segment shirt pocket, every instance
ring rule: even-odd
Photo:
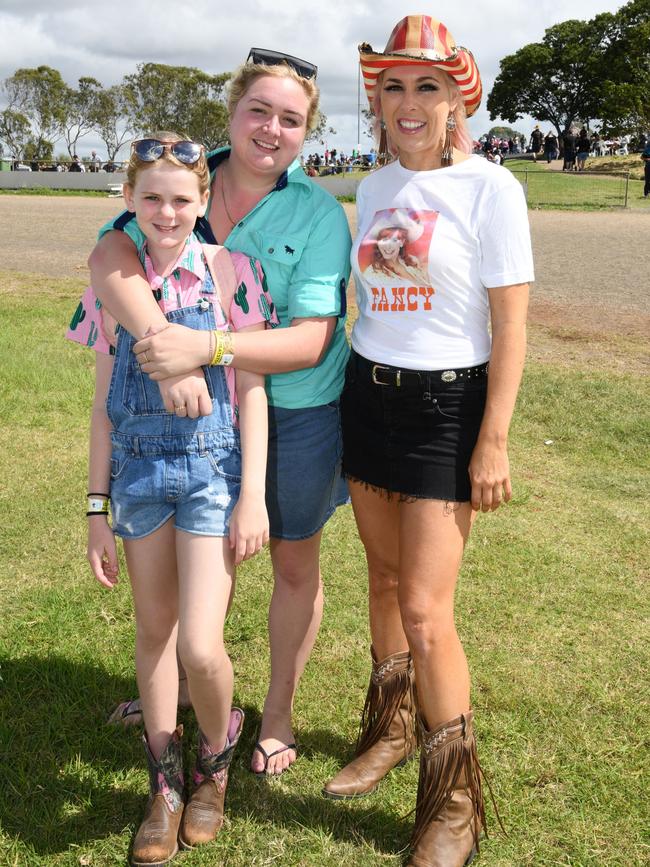
[[[305,245],[304,241],[294,237],[259,231],[257,235],[258,254],[264,268],[265,262],[271,262],[275,264],[291,268],[295,266],[301,259]]]

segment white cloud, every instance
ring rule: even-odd
[[[357,44],[365,40],[381,51],[395,22],[414,11],[412,0],[401,0],[383,5],[367,0],[332,0],[319,4],[309,0],[288,0],[282,5],[273,0],[233,0],[229,3],[200,0],[181,5],[170,0],[114,0],[109,4],[90,6],[74,0],[3,0],[0,15],[0,79],[6,78],[18,68],[47,64],[57,69],[71,85],[81,76],[92,75],[108,86],[134,70],[137,63],[149,61],[192,66],[214,73],[230,70],[244,60],[250,46],[278,48],[318,63],[323,109],[339,134],[327,144],[349,151],[357,142]],[[545,29],[570,17],[586,19],[604,11],[614,11],[623,4],[613,0],[572,0],[571,5],[551,0],[487,4],[482,0],[466,0],[444,14],[445,23],[459,42],[472,50],[481,70],[484,86],[484,103],[470,123],[476,136],[492,125],[484,105],[498,70],[500,59],[529,42],[542,40]],[[533,123],[529,120],[515,125],[527,132]],[[88,149],[97,145],[85,138]]]

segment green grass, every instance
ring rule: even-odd
[[[505,165],[525,187],[529,208],[546,209],[595,210],[624,207],[626,203],[626,180],[625,173],[636,167],[632,158],[615,157],[607,160],[594,158],[587,161],[585,173],[563,173],[556,170],[548,170],[545,163],[520,160],[506,160]],[[643,198],[642,166],[640,171],[631,172],[627,192],[627,208],[650,209],[650,199]]]
[[[647,820],[649,765],[647,710],[648,634],[647,552],[650,518],[647,495],[650,415],[647,381],[602,370],[531,363],[527,368],[511,439],[515,499],[506,509],[479,518],[468,547],[458,591],[458,624],[470,661],[482,763],[491,781],[509,837],[496,831],[482,849],[481,867],[640,867],[650,860]],[[3,759],[0,846],[1,865],[111,865],[124,863],[143,807],[147,784],[138,733],[108,729],[103,721],[114,702],[134,694],[132,605],[126,577],[112,594],[96,585],[84,561],[87,417],[92,388],[91,353],[65,341],[62,335],[83,286],[78,280],[36,281],[13,276],[14,292],[0,294],[0,394],[4,447],[0,455],[1,658],[0,748]],[[236,674],[236,701],[247,710],[245,732],[233,765],[227,803],[229,822],[216,844],[178,859],[186,867],[204,865],[306,867],[397,865],[409,834],[417,773],[415,762],[393,774],[373,797],[349,804],[324,801],[319,789],[349,755],[369,673],[365,564],[350,508],[342,508],[326,528],[322,564],[327,600],[323,628],[297,697],[295,720],[301,760],[279,781],[268,782],[247,772],[268,676],[266,615],[271,587],[268,558],[262,555],[242,569],[226,635]],[[195,727],[189,713],[184,718],[192,735]]]
[[[528,208],[591,210],[625,206],[626,177],[622,176],[582,173],[565,173],[537,168],[516,168],[507,161],[506,165],[527,189]],[[629,180],[627,206],[647,207],[649,203],[643,197],[643,181]]]

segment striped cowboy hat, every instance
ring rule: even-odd
[[[456,81],[463,99],[467,117],[472,116],[479,106],[482,94],[482,87],[479,71],[473,56],[469,50],[456,45],[454,38],[442,22],[425,15],[409,15],[401,20],[392,31],[384,52],[376,52],[367,42],[359,45],[360,60],[367,96],[372,106],[378,76],[384,69],[409,64],[432,66],[442,69]]]

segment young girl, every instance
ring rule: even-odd
[[[122,536],[136,613],[136,668],[145,724],[145,750],[149,767],[151,792],[145,817],[134,840],[132,865],[164,864],[178,852],[177,838],[185,849],[213,839],[221,826],[228,768],[242,729],[243,711],[232,707],[233,669],[223,643],[223,625],[234,580],[234,565],[256,553],[268,541],[268,519],[264,500],[267,439],[267,415],[263,376],[228,367],[230,328],[256,331],[275,318],[259,263],[243,255],[201,245],[193,232],[196,220],[204,216],[208,200],[209,176],[203,147],[166,132],[133,143],[124,191],[125,203],[146,237],[143,259],[150,285],[169,321],[212,332],[213,365],[194,372],[206,378],[213,412],[192,420],[182,406],[164,407],[157,384],[142,373],[132,351],[133,337],[119,329],[115,353],[102,332],[100,307],[89,288],[73,318],[68,337],[96,349],[96,387],[91,424],[88,508],[88,559],[97,581],[111,589],[117,581],[118,566],[114,534]],[[184,812],[180,725],[176,728],[178,677],[176,648],[187,675],[190,695],[200,727],[193,794]],[[107,520],[109,496],[112,510],[112,529]]]

